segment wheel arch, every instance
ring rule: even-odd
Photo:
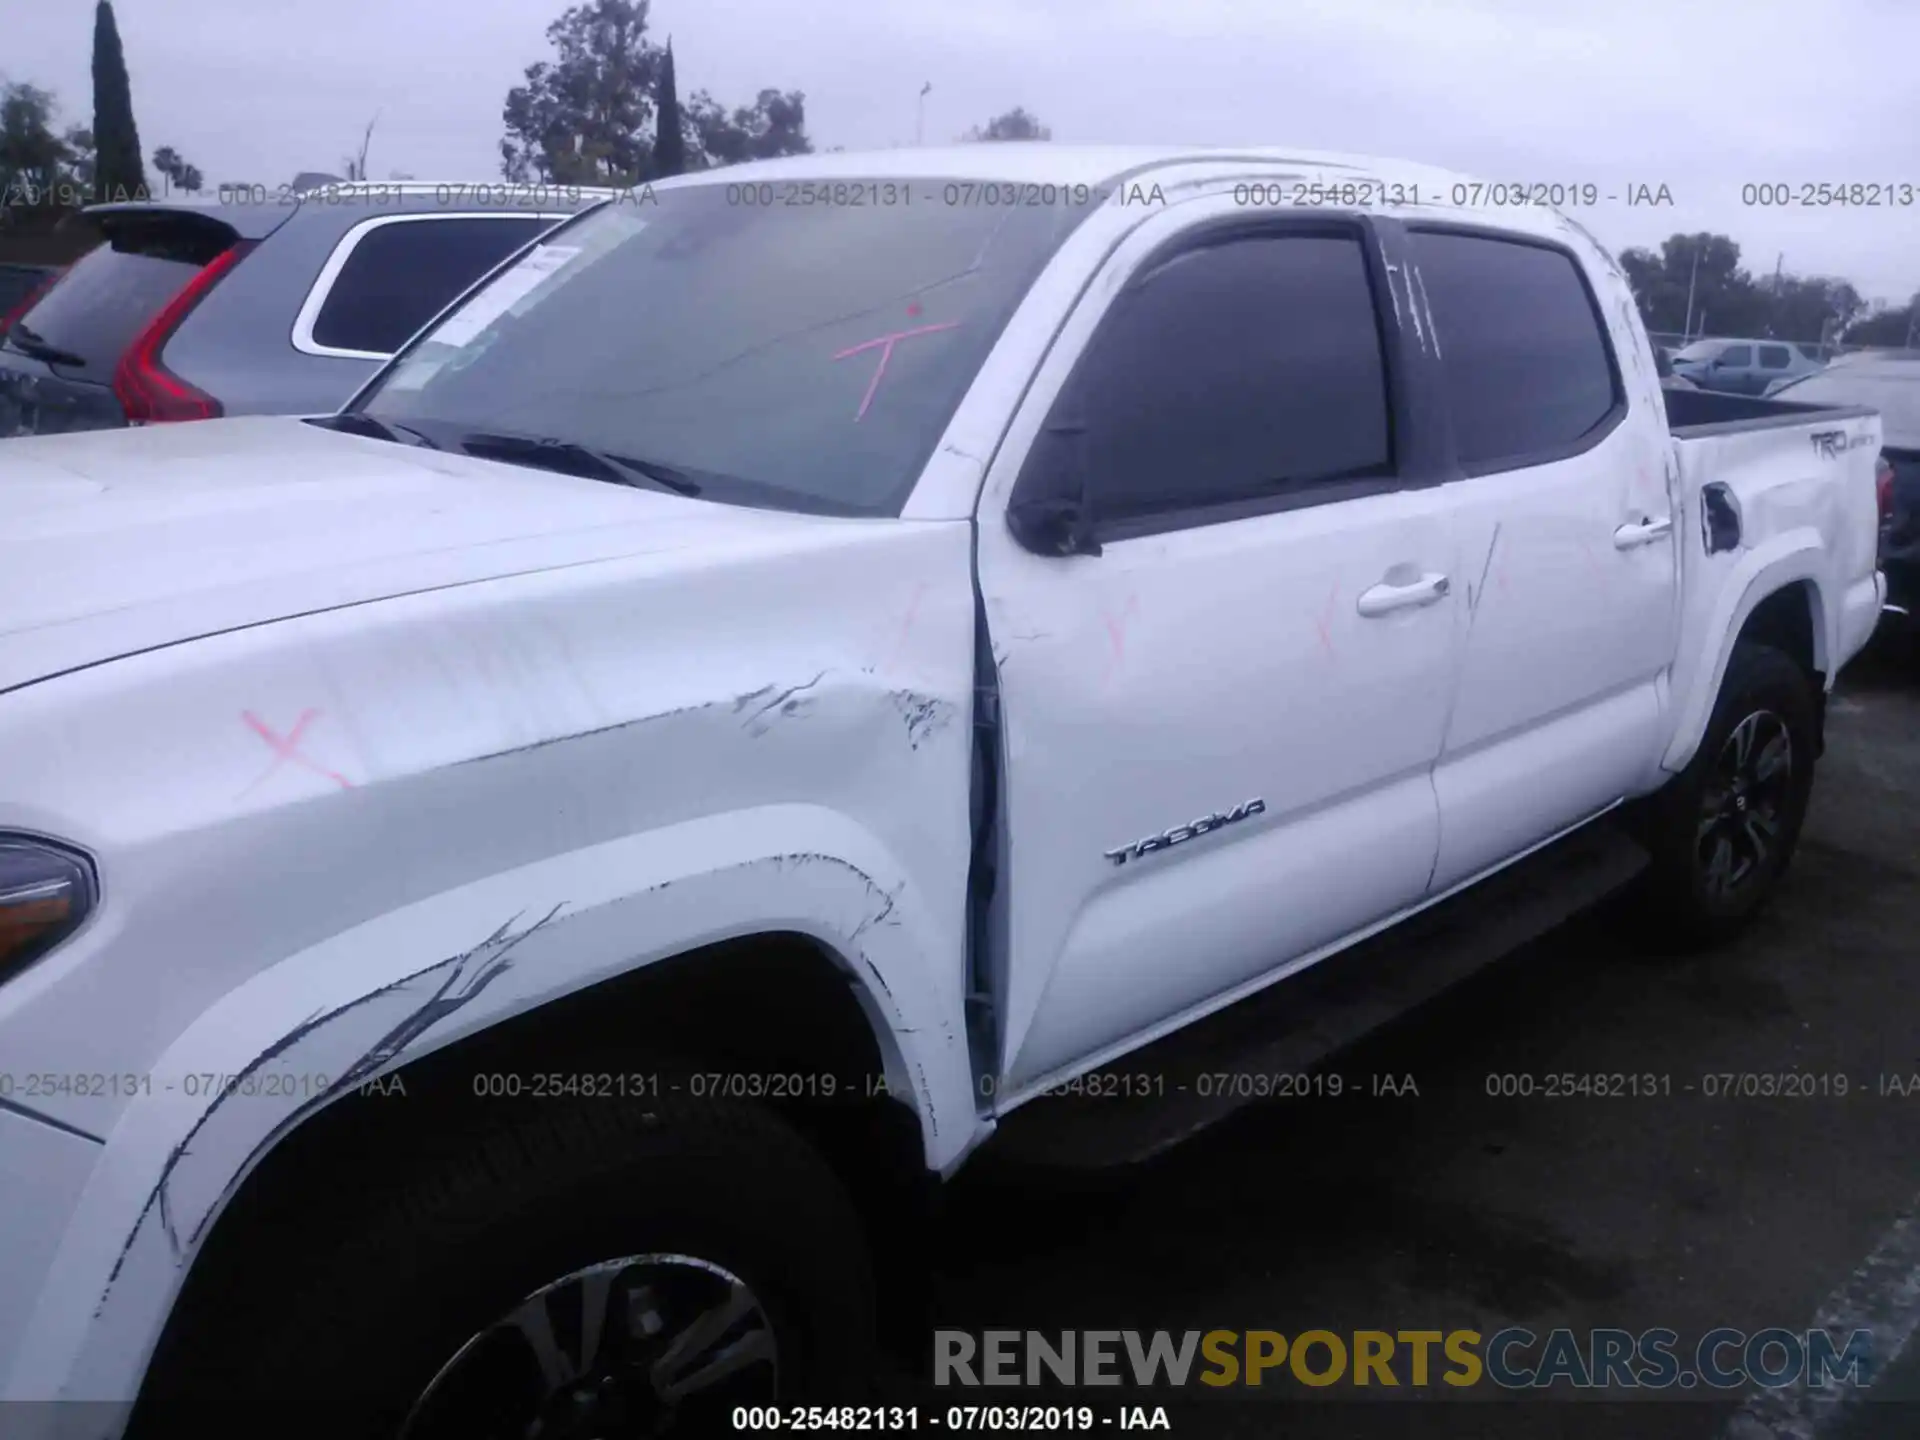
[[[768,992],[769,1003],[806,995],[808,1031],[821,1044],[863,1033],[855,1063],[878,1062],[888,1084],[894,1141],[920,1158],[920,1173],[949,1170],[979,1138],[966,1040],[959,1027],[959,931],[928,912],[920,890],[872,835],[835,813],[796,805],[698,821],[559,857],[441,895],[338,935],[262,971],[212,1006],[170,1048],[157,1071],[228,1076],[328,1076],[325,1094],[251,1093],[230,1085],[215,1097],[147,1094],[126,1107],[80,1200],[41,1293],[13,1381],[57,1398],[127,1403],[138,1391],[171,1312],[222,1218],[255,1174],[278,1175],[274,1153],[293,1161],[342,1125],[341,1106],[369,1103],[362,1090],[413,1065],[469,1068],[522,1024],[551,1035],[555,1017],[604,1003],[610,983],[630,1008],[656,995],[698,993],[707,1037],[724,1030],[722,1003],[739,1003],[740,991],[677,979],[722,956],[730,979],[788,969],[792,986]],[[297,1149],[279,1149],[314,1123]]]
[[[1693,759],[1705,733],[1736,644],[1755,640],[1785,650],[1808,674],[1816,694],[1822,701],[1832,673],[1834,607],[1829,605],[1823,587],[1818,544],[1794,542],[1750,551],[1723,584],[1723,598],[1701,638],[1700,649],[1711,647],[1713,663],[1695,668],[1690,679],[1677,672],[1674,738],[1662,761],[1662,770],[1677,774]]]

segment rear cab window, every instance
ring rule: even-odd
[[[237,234],[222,222],[191,213],[158,212],[149,214],[110,213],[87,219],[104,239],[76,262],[19,317],[3,343],[10,348],[61,356],[60,369],[74,378],[107,385],[120,358],[163,308],[205,267],[236,243]]]
[[[1596,299],[1574,256],[1562,249],[1526,239],[1437,229],[1410,230],[1409,247],[1435,321],[1460,462],[1470,475],[1521,467],[1573,455],[1601,440],[1625,409],[1625,393]]]
[[[413,334],[497,264],[558,222],[558,218],[529,215],[462,215],[427,214],[383,217],[363,223],[345,238],[296,323],[296,345],[307,352],[383,359],[401,347]]]

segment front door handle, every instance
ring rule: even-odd
[[[1614,543],[1617,549],[1627,550],[1651,543],[1669,535],[1672,529],[1672,521],[1670,516],[1622,525],[1614,533]]]
[[[1429,572],[1408,583],[1382,582],[1362,593],[1357,602],[1358,613],[1364,617],[1372,618],[1403,609],[1433,604],[1446,596],[1450,587],[1448,576]]]

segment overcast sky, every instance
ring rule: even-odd
[[[1744,184],[1854,181],[1920,184],[1920,0],[969,0],[654,0],[652,31],[673,36],[682,92],[705,88],[730,107],[768,86],[803,90],[816,147],[912,144],[923,82],[927,141],[945,141],[1017,104],[1039,114],[1060,142],[1283,144],[1401,156],[1504,180],[1669,188],[1671,209],[1604,203],[1581,217],[1609,245],[1651,244],[1680,229],[1730,233],[1753,270],[1840,274],[1871,297],[1903,299],[1920,288],[1920,208],[1774,210],[1743,205]],[[215,182],[287,183],[299,170],[337,170],[377,110],[369,173],[449,180],[497,177],[502,99],[529,63],[547,56],[544,28],[567,6],[558,0],[116,0],[144,150],[171,143]],[[91,0],[0,0],[0,74],[54,90],[69,122],[90,122]]]

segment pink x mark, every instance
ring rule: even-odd
[[[251,711],[244,711],[241,718],[275,752],[276,758],[273,764],[248,790],[255,788],[279,769],[281,765],[290,761],[333,781],[342,789],[354,788],[352,782],[342,775],[318,763],[300,752],[299,743],[307,728],[322,713],[314,708],[303,711],[289,733],[283,738]]]
[[[941,322],[889,333],[838,352],[831,358],[837,361],[876,347],[883,347],[880,359],[855,418],[857,422],[864,417],[886,371],[895,343],[905,338],[956,328],[958,322]],[[909,313],[917,313],[916,306]]]

